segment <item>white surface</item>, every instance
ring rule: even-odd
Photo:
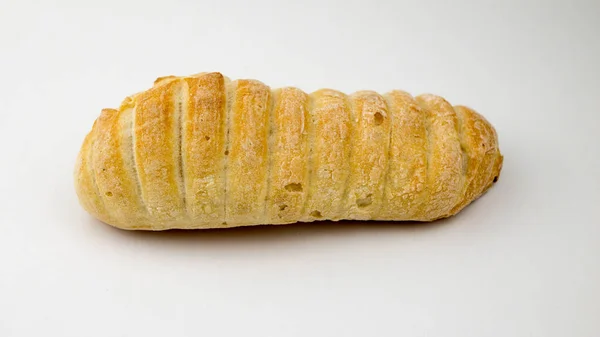
[[[402,3],[390,0],[366,5],[367,1],[235,2],[102,1],[88,7],[82,1],[26,2],[11,0],[0,3],[0,154],[0,336],[545,336],[600,336],[600,196],[600,116],[600,31],[598,2],[472,2]],[[395,224],[314,224],[201,232],[133,233],[116,230],[91,219],[78,205],[72,183],[72,171],[79,146],[102,107],[116,107],[125,96],[148,88],[156,77],[171,74],[183,75],[217,70],[232,78],[256,78],[272,86],[296,85],[307,91],[329,86],[343,91],[404,89],[414,94],[428,92],[440,94],[455,104],[468,104],[486,116],[497,129],[505,162],[500,181],[490,192],[455,218],[427,226]]]

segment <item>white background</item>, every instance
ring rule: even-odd
[[[441,1],[437,2],[361,1],[153,1],[29,1],[3,0],[0,11],[0,336],[512,336],[600,336],[600,116],[600,4],[596,1]],[[133,233],[114,229],[90,218],[77,203],[71,176],[79,146],[102,107],[117,107],[125,96],[149,88],[156,77],[218,70],[231,78],[256,78],[274,87],[292,85],[311,91],[327,86],[345,91],[403,89],[415,94],[429,92],[444,96],[454,104],[467,104],[485,115],[497,129],[505,162],[500,180],[489,193],[452,219],[428,225],[365,223],[324,223],[197,232]]]

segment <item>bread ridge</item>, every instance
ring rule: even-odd
[[[454,106],[438,95],[422,94],[414,97],[405,91],[394,90],[381,94],[366,89],[349,94],[326,88],[308,94],[295,87],[271,88],[256,79],[231,80],[217,71],[187,76],[168,76],[156,78],[153,87],[125,98],[118,109],[104,109],[85,138],[77,158],[74,175],[76,193],[82,207],[101,221],[121,229],[136,230],[198,229],[331,220],[430,221],[455,215],[483,194],[498,180],[503,162],[495,129],[484,117],[471,108],[461,105]]]

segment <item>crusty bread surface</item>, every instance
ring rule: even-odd
[[[118,109],[104,109],[85,138],[78,156],[74,175],[76,192],[83,208],[97,219],[119,228],[133,230],[198,229],[331,220],[431,221],[455,215],[490,188],[498,179],[504,161],[499,149],[497,131],[484,117],[466,106],[454,106],[441,97],[427,93],[414,97],[404,91],[394,90],[384,94],[364,90],[347,95],[333,89],[322,89],[309,94],[292,87],[273,89],[259,81],[243,79],[232,81],[218,72],[182,77],[170,76],[158,78],[152,88],[126,98]]]

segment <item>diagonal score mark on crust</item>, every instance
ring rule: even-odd
[[[452,108],[455,112],[457,117],[458,125],[458,133],[462,158],[462,163],[463,167],[461,172],[463,184],[460,196],[457,200],[456,204],[451,208],[450,214],[454,214],[459,207],[464,203],[467,196],[467,192],[473,180],[472,177],[469,180],[469,174],[473,172],[468,171],[470,158],[467,149],[465,129],[466,127],[464,117],[465,117],[462,109],[452,106]]]
[[[231,81],[227,78],[225,78],[225,97],[226,101],[225,122],[224,142],[225,146],[225,154],[223,160],[223,186],[224,190],[223,209],[224,207],[222,225],[227,225],[228,217],[227,211],[228,193],[228,171],[229,161],[230,139],[230,134],[232,119],[232,111],[235,92],[237,86],[237,82]]]
[[[267,170],[265,180],[266,178],[266,191],[265,195],[263,213],[262,218],[264,223],[268,223],[270,220],[269,206],[268,208],[270,192],[272,187],[273,162],[274,152],[275,152],[274,147],[275,132],[276,132],[274,116],[275,111],[275,104],[276,96],[275,92],[271,88],[269,96],[269,102],[267,106],[268,111],[267,114],[268,121],[267,134]]]
[[[352,167],[353,153],[355,144],[355,132],[357,129],[356,113],[355,110],[356,106],[353,99],[348,95],[344,95],[344,100],[350,116],[349,119],[348,136],[349,134],[348,145],[348,153],[347,162],[350,163],[348,167],[348,173],[344,185],[344,189],[342,193],[342,197],[340,199],[341,204],[338,208],[338,214],[340,215],[345,213],[351,209],[346,209],[352,175]]]
[[[142,192],[141,183],[141,179],[139,173],[139,168],[136,157],[135,152],[136,147],[137,149],[137,140],[135,126],[136,124],[137,106],[134,102],[134,105],[131,109],[132,116],[131,119],[131,147],[131,155],[130,153],[133,169],[133,173],[137,193],[142,207],[145,211],[146,214],[150,214],[147,206]]]
[[[307,207],[311,197],[312,197],[313,183],[314,157],[316,132],[316,128],[315,124],[317,121],[314,114],[315,110],[314,103],[315,100],[312,94],[308,95],[308,101],[307,105],[308,109],[308,114],[309,122],[302,124],[307,126],[307,132],[308,136],[306,138],[308,150],[305,173],[307,178],[306,181],[307,185],[306,190],[306,195],[300,213],[300,219],[304,218],[308,218],[310,214],[307,214]]]
[[[422,220],[426,220],[424,212],[427,208],[428,201],[431,193],[430,188],[431,169],[432,145],[432,137],[431,114],[428,107],[424,106],[416,97],[415,100],[420,112],[424,114],[424,123],[426,135],[427,142],[426,149],[426,165],[425,188],[421,196],[420,205],[417,206],[418,210],[417,211],[416,217]]]
[[[184,219],[188,218],[189,214],[187,208],[187,188],[185,176],[185,162],[183,154],[184,138],[183,134],[184,126],[184,120],[189,106],[187,98],[189,89],[187,81],[182,81],[182,86],[179,91],[176,100],[176,110],[178,114],[176,121],[175,134],[177,141],[176,155],[178,168],[177,168],[179,191],[181,196]]]
[[[387,205],[386,199],[387,195],[387,188],[389,177],[390,167],[391,169],[392,137],[393,124],[392,117],[391,104],[389,104],[389,94],[384,94],[386,95],[381,95],[383,99],[389,120],[389,127],[387,148],[386,159],[386,169],[385,169],[381,200],[379,209],[376,214],[377,214],[374,218],[380,217],[383,213],[384,206]]]
[[[94,168],[95,167],[93,153],[95,150],[96,136],[97,132],[96,128],[96,124],[95,122],[91,132],[92,133],[91,138],[92,136],[91,142],[89,142],[89,148],[87,152],[86,167],[82,168],[88,171],[94,192],[96,194],[97,198],[102,206],[105,213],[109,219],[112,219],[112,213],[109,208],[107,208],[105,203],[102,197],[101,197],[99,188],[97,184],[96,171]]]

